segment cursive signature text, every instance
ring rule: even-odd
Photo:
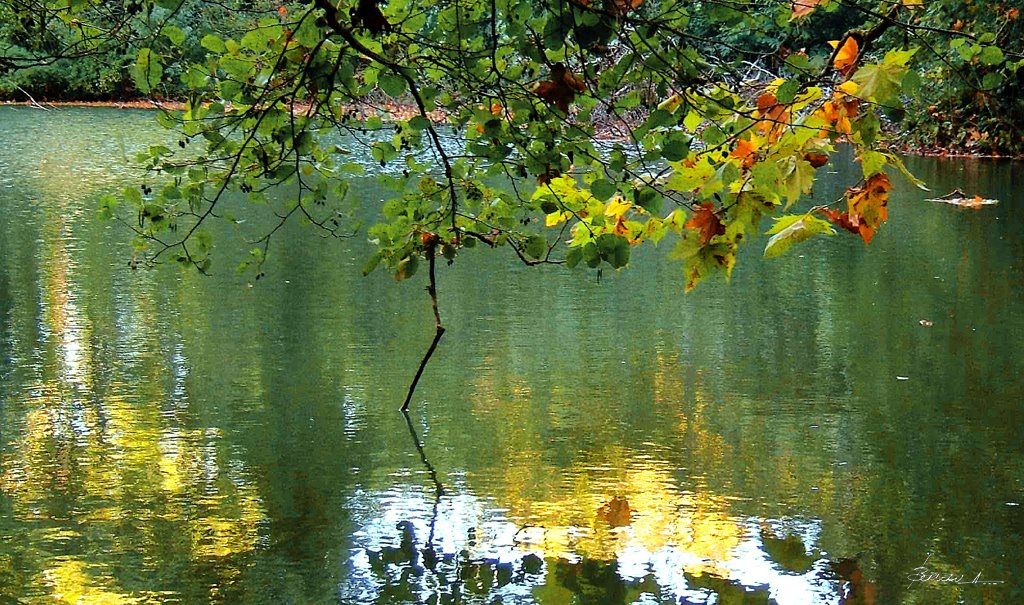
[[[930,568],[929,565],[932,555],[929,554],[922,565],[914,568],[908,576],[910,582],[907,588],[912,588],[918,584],[974,585],[996,585],[1003,584],[1003,580],[985,580],[980,572],[973,576],[956,571],[940,571]]]

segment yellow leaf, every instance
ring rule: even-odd
[[[678,235],[681,234],[686,217],[684,209],[678,208],[670,213],[664,220],[671,230]]]
[[[837,52],[834,59],[833,64],[836,69],[841,71],[851,66],[856,62],[859,52],[859,45],[855,37],[849,36]],[[829,44],[834,48],[838,47],[840,41],[830,41]]]
[[[567,211],[555,211],[557,212],[550,213],[546,215],[545,223],[547,227],[554,227],[572,218],[572,213]]]
[[[674,94],[657,105],[659,109],[666,111],[670,113],[674,112],[683,102],[683,98],[678,94]]]
[[[849,80],[836,87],[836,91],[852,96],[856,94],[859,89],[859,85],[855,82],[851,80]]]
[[[622,217],[633,205],[632,203],[620,197],[616,196],[611,199],[606,205],[604,211],[604,216],[615,217]]]

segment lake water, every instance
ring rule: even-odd
[[[955,188],[1002,200],[998,206],[969,211],[927,201],[904,183],[890,204],[891,218],[868,248],[851,236],[811,242],[772,262],[759,259],[764,237],[742,255],[730,285],[715,279],[684,296],[680,266],[664,259],[667,248],[639,251],[627,271],[602,273],[519,266],[508,251],[468,250],[452,267],[438,266],[441,309],[448,331],[420,383],[408,421],[397,409],[434,328],[423,275],[398,285],[385,273],[359,274],[369,249],[362,237],[326,241],[299,227],[280,233],[264,278],[251,287],[231,269],[241,246],[227,234],[211,278],[173,269],[132,271],[126,229],[95,218],[96,198],[135,176],[123,159],[141,144],[166,136],[145,112],[0,107],[0,603],[535,603],[918,604],[1024,603],[1024,311],[1024,169],[1006,161],[915,159],[909,165],[940,194]],[[824,200],[838,196],[840,174],[817,188]]]

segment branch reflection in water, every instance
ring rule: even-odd
[[[825,603],[848,605],[873,603],[871,586],[865,586],[856,561],[833,562],[815,546],[821,525],[818,520],[731,518],[738,539],[727,546],[721,560],[703,560],[680,545],[665,545],[654,552],[628,542],[610,557],[592,557],[583,552],[567,552],[559,540],[549,546],[544,539],[545,533],[583,535],[589,528],[523,526],[504,516],[505,511],[469,492],[453,474],[454,487],[445,487],[410,416],[403,414],[411,440],[429,484],[412,491],[407,484],[372,496],[378,514],[365,518],[356,534],[349,567],[339,589],[342,603],[537,603],[541,604],[718,603],[771,603],[784,604]],[[612,532],[631,532],[627,496],[617,497],[595,512],[596,523],[605,523]]]

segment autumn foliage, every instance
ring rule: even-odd
[[[327,236],[359,232],[357,216],[379,217],[365,234],[378,247],[365,272],[384,266],[398,279],[411,278],[422,260],[455,260],[471,246],[509,250],[517,262],[617,270],[628,266],[636,245],[662,246],[681,266],[682,285],[687,291],[713,275],[731,276],[742,245],[767,237],[763,255],[772,258],[846,230],[868,243],[881,233],[896,172],[915,182],[887,140],[886,120],[901,111],[924,84],[919,67],[926,60],[955,64],[949,56],[933,57],[938,38],[976,73],[978,103],[987,104],[1021,59],[997,45],[1003,31],[1018,31],[1019,15],[1000,4],[994,14],[1000,33],[971,33],[971,20],[948,1],[900,0],[862,9],[834,0],[793,0],[720,6],[635,0],[572,0],[566,3],[478,2],[419,3],[413,0],[312,0],[309,4],[269,3],[252,20],[222,31],[162,24],[151,47],[138,51],[130,71],[137,90],[158,97],[173,83],[186,89],[182,110],[162,113],[160,122],[179,133],[179,146],[150,148],[141,159],[155,180],[172,175],[174,185],[127,191],[104,206],[135,230],[139,255],[153,262],[169,257],[205,270],[209,263],[209,222],[224,216],[221,197],[235,191],[276,225],[297,217]],[[839,200],[824,198],[816,182],[832,165],[852,156],[860,175]],[[350,184],[364,177],[369,165],[387,192],[382,203]],[[247,266],[261,265],[275,229],[249,238],[259,244]],[[295,193],[290,203],[267,209],[265,191],[275,187]],[[189,35],[202,31],[198,50],[188,47]],[[87,0],[71,11],[99,6]],[[373,204],[366,214],[349,211]],[[944,116],[938,105],[927,115]]]

